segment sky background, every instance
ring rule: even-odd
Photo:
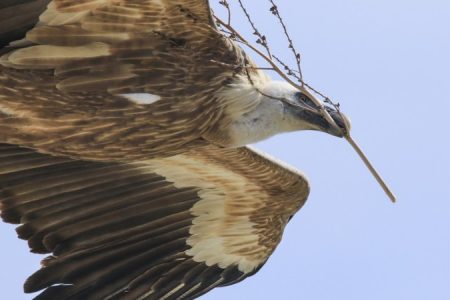
[[[311,182],[311,194],[306,204],[287,226],[282,242],[268,262],[257,274],[237,285],[216,289],[205,296],[202,300],[241,299],[331,299],[335,300],[450,299],[450,136],[447,123],[450,110],[450,1],[333,0],[297,1],[277,0],[293,39],[302,55],[305,80],[341,103],[343,112],[352,119],[354,136],[397,195],[398,203],[392,205],[352,149],[344,140],[316,132],[303,132],[284,134],[259,143],[257,147],[303,171]],[[25,242],[17,239],[13,226],[0,223],[0,285],[3,299],[16,300],[32,298],[22,293],[22,285],[27,276],[38,268],[41,257],[29,253]],[[286,60],[292,60],[280,28],[268,11],[268,1],[245,0],[260,30],[267,36],[274,52]],[[233,24],[242,32],[251,33],[240,13],[235,9]],[[211,0],[217,14],[223,15],[217,0]]]

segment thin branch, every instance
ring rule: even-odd
[[[231,25],[231,13],[230,6],[227,0],[222,0],[218,2],[220,3],[219,4],[223,5],[227,10],[227,24],[230,25]]]
[[[261,44],[265,49],[270,59],[272,59],[272,55],[270,50],[266,36],[260,33],[260,32],[256,27],[249,14],[241,0],[238,0],[240,6],[244,13],[254,32],[252,33],[258,37],[258,38],[256,42],[257,44]]]
[[[353,140],[349,134],[348,133],[345,137],[346,139],[357,153],[363,161],[366,166],[370,171],[377,181],[381,186],[387,195],[394,204],[396,201],[396,197],[373,166],[368,159],[357,143]]]
[[[242,43],[258,54],[260,56],[267,62],[271,65],[274,70],[284,79],[292,85],[298,89],[302,89],[298,84],[293,81],[287,76],[286,76],[280,68],[268,57],[258,49],[252,45],[241,35],[231,26],[228,25],[218,17],[216,16],[215,15],[216,20],[229,31],[232,32],[233,36],[237,38]]]
[[[296,71],[293,70],[279,58],[271,53],[269,45],[266,36],[262,34],[256,27],[242,1],[238,0],[239,4],[252,28],[254,30],[254,34],[260,38],[256,42],[262,45],[266,50],[270,60],[275,59],[278,63],[282,65],[286,71],[288,76],[292,76],[300,82],[301,86],[305,86],[316,94],[320,96],[328,103],[337,109],[339,107],[339,103],[337,104],[333,103],[330,98],[326,96],[319,91],[308,84],[303,80],[303,76],[301,66],[301,55],[297,51],[289,34],[286,26],[283,19],[280,14],[278,8],[273,0],[269,0],[272,5],[270,9],[271,13],[275,15],[279,21],[282,26],[285,35],[289,43],[289,47],[293,53],[295,57],[298,70]],[[245,41],[247,45],[247,47],[249,42]],[[234,32],[234,36],[237,34]],[[230,27],[232,25],[228,24]]]
[[[220,17],[215,16],[216,20],[223,26],[228,30],[233,33],[236,38],[237,38],[244,44],[263,58],[266,62],[270,64],[277,73],[284,79],[294,87],[301,91],[309,93],[307,91],[304,87],[299,85],[292,80],[279,68],[277,64],[258,49],[252,45],[230,25],[227,24],[219,18]],[[325,109],[323,103],[311,95],[311,99],[316,105],[316,106],[320,108],[321,113],[326,120],[333,126],[337,128],[340,128],[335,122],[330,115]]]
[[[289,43],[289,47],[293,53],[295,57],[299,75],[300,79],[299,81],[303,84],[304,84],[303,80],[303,76],[301,66],[301,56],[299,52],[298,53],[289,34],[286,26],[283,19],[280,14],[277,6],[274,2],[273,0],[269,0],[272,5],[270,9],[271,13],[276,16],[283,29],[285,35]]]
[[[247,67],[250,69],[258,70],[262,70],[277,71],[272,67]]]
[[[298,76],[297,75],[294,70],[293,70],[279,58],[275,55],[273,55],[273,58],[281,65],[282,65],[285,70],[289,76],[293,76],[295,78],[300,82],[303,84],[304,84],[302,78],[301,78]]]
[[[316,94],[323,98],[325,102],[331,104],[332,106],[339,107],[339,103],[337,104],[334,103],[330,100],[331,99],[307,83],[301,78],[295,74],[296,71],[291,69],[291,68],[278,58],[277,56],[273,55],[273,57],[279,64],[283,66],[283,67],[286,71],[288,75],[292,76],[298,80],[305,86]]]

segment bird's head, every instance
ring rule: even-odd
[[[325,132],[338,137],[343,137],[350,125],[349,119],[343,114],[339,112],[334,108],[326,105],[323,106],[334,122],[332,122],[325,117],[321,107],[317,105],[318,101],[314,97],[309,91],[305,89],[299,90],[287,83],[278,81],[272,81],[266,85],[261,91],[263,96],[278,102],[283,108],[284,121],[285,131],[310,130],[315,130]]]
[[[284,126],[281,131],[310,130],[316,130],[328,133],[338,137],[344,137],[350,144],[358,154],[391,200],[393,202],[397,201],[395,196],[372,165],[357,143],[353,139],[350,135],[351,125],[350,121],[345,115],[334,108],[326,105],[318,101],[306,88],[296,89],[288,83],[273,81],[266,84],[260,91],[266,99],[263,102],[275,104],[278,107],[283,119],[277,124]],[[324,110],[328,113],[324,115]]]

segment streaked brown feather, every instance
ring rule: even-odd
[[[0,157],[13,163],[31,157],[37,163],[25,169],[19,164],[17,169],[0,169],[1,195],[0,201],[1,215],[5,222],[23,223],[18,229],[19,237],[28,240],[34,252],[54,253],[42,263],[44,267],[26,280],[25,289],[29,292],[46,289],[37,299],[95,299],[106,297],[113,299],[134,299],[143,296],[149,299],[175,299],[182,296],[187,299],[196,297],[219,285],[227,285],[241,280],[257,271],[276,247],[289,217],[301,207],[308,193],[308,186],[302,175],[286,169],[246,148],[234,149],[223,149],[213,146],[201,147],[178,156],[125,164],[65,160],[23,148],[0,144]],[[202,247],[220,260],[224,248],[240,260],[250,258],[256,264],[250,269],[224,256],[225,262],[213,264],[190,255],[194,245],[197,252]],[[207,221],[201,207],[211,209],[213,203],[218,211],[211,211],[217,220],[204,227],[202,231],[193,231],[193,225]],[[238,217],[245,217],[239,221],[252,223],[252,227],[242,227],[237,235],[227,235],[219,226],[232,226]],[[223,245],[210,244],[205,247],[198,243],[207,236],[223,235]],[[204,185],[195,186],[196,177],[203,178]],[[170,175],[172,171],[186,173],[180,177]],[[240,194],[239,202],[234,202],[235,191]],[[254,170],[259,171],[256,177],[249,176]],[[40,166],[39,159],[47,163]],[[199,234],[193,241],[192,234]],[[228,206],[222,213],[222,205]],[[190,177],[193,181],[184,181]]]
[[[12,41],[19,40],[23,38],[28,30],[35,26],[40,14],[45,10],[46,6],[51,0],[2,0],[0,3],[0,49]]]
[[[102,0],[82,1],[52,0],[42,17],[40,24],[28,32],[25,39],[32,45],[17,49],[13,48],[1,57],[0,70],[0,112],[6,112],[6,116],[0,113],[0,140],[24,145],[47,152],[86,159],[98,159],[113,160],[145,158],[177,154],[181,146],[187,149],[200,143],[202,138],[224,115],[225,106],[217,96],[231,78],[244,73],[242,67],[247,58],[240,48],[217,31],[206,0],[174,0],[166,1]],[[124,93],[148,93],[161,96],[162,100],[152,105],[142,106],[128,102],[118,95]]]

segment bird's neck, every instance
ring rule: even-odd
[[[263,97],[262,98],[259,104],[254,110],[243,115],[238,119],[231,123],[228,128],[229,142],[228,146],[237,147],[261,141],[280,133],[298,130],[299,128],[296,123],[291,121],[288,114],[287,115],[282,102]]]
[[[246,78],[242,79],[224,91],[221,96],[223,102],[225,107],[225,116],[210,133],[203,137],[213,143],[226,147],[238,147],[261,141],[279,133],[298,130],[301,129],[301,124],[297,124],[295,119],[290,116],[282,102],[273,98],[280,97],[282,98],[293,92],[292,87],[282,82],[272,81],[266,77],[261,77],[258,81],[254,79],[252,83],[246,82]]]

